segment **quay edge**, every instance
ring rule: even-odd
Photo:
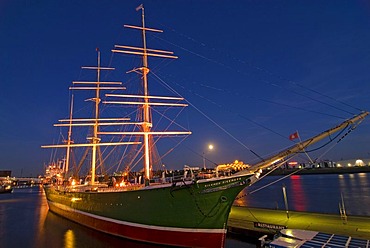
[[[228,232],[241,237],[239,238],[245,238],[245,236],[251,236],[257,239],[264,234],[272,235],[276,233],[278,229],[283,227],[293,229],[301,229],[348,236],[370,240],[370,216],[349,216],[345,219],[339,215],[307,212],[289,211],[289,218],[287,218],[287,214],[285,210],[279,210],[255,208],[244,207],[243,206],[232,206],[228,221]]]

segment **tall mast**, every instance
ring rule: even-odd
[[[139,69],[141,69],[143,77],[142,78],[143,82],[144,94],[143,117],[143,122],[142,127],[144,134],[144,164],[145,180],[148,181],[150,180],[150,166],[151,162],[150,151],[150,146],[149,141],[150,137],[149,133],[152,126],[150,118],[150,111],[148,95],[148,89],[147,74],[149,73],[147,57],[146,37],[145,22],[144,8],[141,4],[142,16],[142,28],[143,50],[143,67]]]
[[[144,8],[142,4],[136,8],[137,11],[141,10],[142,14],[142,26],[124,25],[124,27],[141,30],[143,46],[139,47],[116,45],[112,52],[115,52],[142,56],[142,67],[134,69],[128,72],[139,72],[142,76],[142,82],[144,91],[142,96],[128,95],[109,95],[114,97],[135,98],[139,98],[144,100],[135,102],[129,101],[119,102],[121,101],[107,101],[104,103],[131,105],[142,105],[142,115],[141,132],[131,132],[132,135],[143,135],[144,171],[145,183],[148,184],[150,179],[151,153],[150,140],[153,135],[164,135],[169,134],[188,135],[192,132],[151,132],[152,127],[151,112],[150,105],[161,106],[188,106],[185,104],[149,102],[150,99],[164,100],[165,99],[170,100],[184,100],[177,98],[170,97],[152,96],[149,95],[148,82],[147,76],[149,72],[148,63],[148,56],[175,59],[178,57],[173,55],[173,52],[155,49],[151,49],[147,48],[146,39],[146,31],[162,33],[164,31],[146,27],[145,22]],[[128,135],[124,132],[99,132],[101,134]]]
[[[100,93],[100,52],[97,48],[98,55],[97,62],[97,72],[96,91],[96,95],[94,99],[95,103],[95,118],[94,122],[93,131],[92,144],[93,144],[92,148],[91,177],[91,184],[94,184],[95,182],[96,159],[97,145],[100,140],[98,137],[98,132],[99,122],[98,124],[99,117],[99,113]]]
[[[69,170],[69,168],[70,154],[71,146],[70,146],[72,142],[71,140],[72,132],[72,122],[73,108],[74,96],[72,93],[71,101],[70,112],[69,125],[67,141],[66,161],[65,166],[65,175],[66,177]]]
[[[141,142],[101,142],[99,130],[99,126],[120,126],[129,124],[126,121],[131,119],[127,118],[100,118],[100,113],[99,104],[101,103],[100,92],[104,90],[123,90],[127,88],[115,85],[122,85],[122,82],[100,81],[101,70],[113,70],[116,68],[105,67],[101,67],[100,51],[97,48],[97,66],[85,66],[81,68],[83,69],[96,70],[97,74],[96,81],[74,81],[72,85],[81,85],[77,86],[69,87],[70,90],[92,90],[95,92],[94,97],[86,100],[94,102],[94,116],[91,118],[80,118],[74,119],[72,118],[73,106],[73,94],[72,97],[72,102],[70,112],[70,118],[59,120],[60,124],[54,124],[54,126],[65,127],[69,127],[67,144],[59,145],[43,145],[42,148],[67,148],[67,162],[66,171],[68,171],[68,166],[70,150],[73,147],[92,147],[91,170],[91,184],[95,184],[95,180],[97,155],[97,151],[101,146],[136,145],[141,144]],[[91,136],[86,138],[90,143],[87,143],[74,144],[71,138],[72,126],[89,127],[93,127],[93,132]]]

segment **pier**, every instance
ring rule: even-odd
[[[38,186],[42,184],[42,180],[40,178],[24,177],[8,177],[4,179],[8,180],[10,182],[13,188],[26,188],[31,187]]]
[[[310,230],[333,234],[343,235],[363,239],[370,240],[370,217],[366,216],[347,216],[331,214],[317,213],[290,211],[288,213],[284,210],[279,210],[255,208],[237,206],[233,206],[230,213],[228,223],[228,232],[240,235],[254,237],[259,237],[265,234],[274,234],[280,229],[285,228]]]

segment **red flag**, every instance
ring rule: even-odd
[[[298,133],[296,130],[296,132],[290,135],[289,138],[291,140],[297,139],[299,136],[298,137]]]

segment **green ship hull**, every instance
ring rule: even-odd
[[[238,193],[257,179],[254,173],[245,175],[206,179],[195,181],[183,181],[171,184],[158,184],[139,188],[131,187],[119,191],[109,188],[102,189],[92,188],[88,190],[77,190],[71,187],[66,188],[51,186],[44,187],[50,210],[71,220],[94,229],[115,235],[135,240],[170,245],[189,247],[223,247],[226,233],[226,225],[231,207]]]

